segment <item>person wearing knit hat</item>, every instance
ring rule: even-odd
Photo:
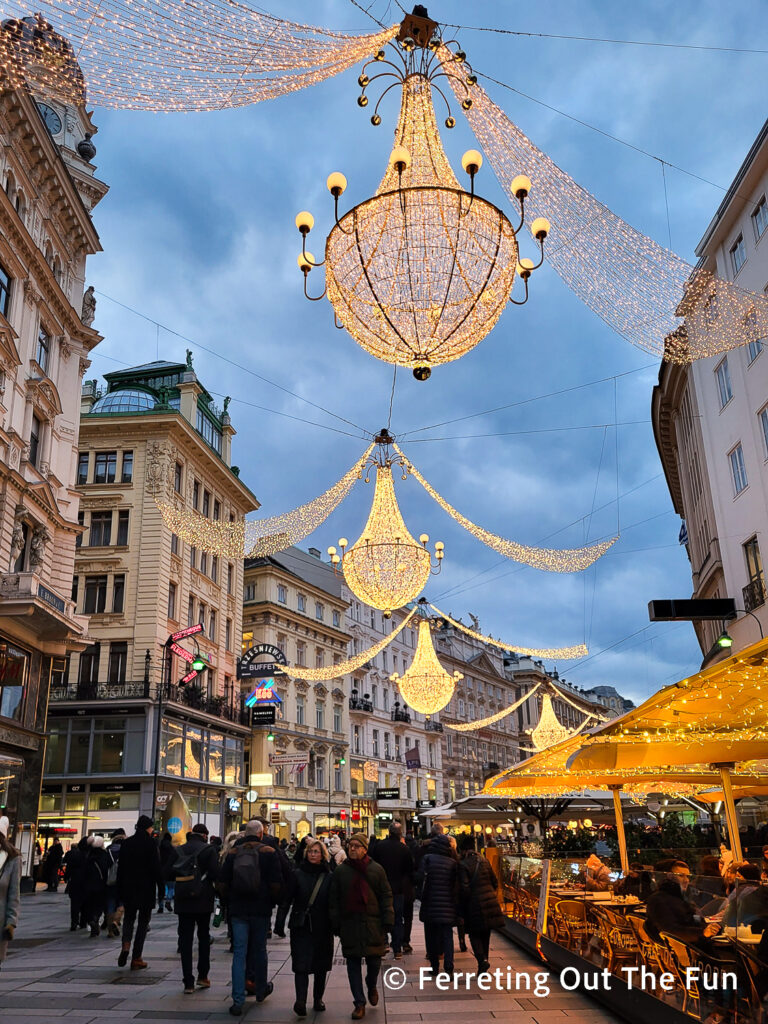
[[[333,931],[340,936],[343,955],[347,962],[347,972],[354,1005],[352,1019],[359,1020],[365,1016],[366,992],[363,985],[362,961],[365,957],[367,1000],[374,1007],[379,1001],[377,984],[381,963],[387,944],[387,933],[393,929],[394,916],[392,891],[384,869],[368,856],[368,837],[362,833],[353,833],[348,842],[348,856],[332,874],[329,901],[330,916]]]

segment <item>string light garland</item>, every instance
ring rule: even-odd
[[[582,644],[559,648],[529,648],[513,645],[473,630],[445,613],[430,603],[430,608],[450,625],[475,639],[509,652],[514,652],[525,656],[566,660],[579,658],[588,654],[588,648]]]
[[[452,676],[444,670],[437,657],[432,641],[430,623],[428,619],[422,619],[419,624],[419,629],[417,645],[412,663],[402,676],[394,672],[390,677],[391,681],[397,684],[405,703],[417,712],[430,715],[439,711],[449,703],[453,695],[456,683],[465,677],[456,670]]]
[[[348,495],[359,477],[375,445],[371,444],[345,475],[322,495],[291,511],[278,516],[233,524],[211,519],[192,509],[156,499],[156,503],[166,524],[175,534],[194,547],[226,558],[265,557],[284,550],[308,536],[329,516]]]
[[[700,267],[695,267],[629,225],[567,175],[508,118],[479,85],[474,85],[472,107],[464,113],[506,193],[513,194],[513,181],[523,167],[533,183],[526,214],[530,219],[545,212],[552,222],[546,258],[552,267],[585,304],[628,342],[673,362],[686,363],[732,349],[768,336],[768,295],[746,291]],[[458,65],[456,78],[448,79],[458,98],[466,87],[466,69]]]
[[[468,732],[478,730],[494,724],[510,714],[516,710],[539,690],[543,684],[538,682],[530,691],[517,701],[511,705],[485,718],[466,723],[455,724],[443,723],[445,728],[458,732]]]
[[[615,543],[618,537],[576,549],[554,549],[529,547],[496,535],[473,523],[454,508],[431,486],[395,443],[393,447],[405,462],[407,470],[422,486],[427,492],[450,516],[476,538],[489,547],[510,559],[542,570],[561,573],[581,571],[589,567]],[[583,656],[579,654],[572,657]]]
[[[344,661],[334,665],[322,668],[311,668],[295,665],[288,665],[284,667],[283,671],[290,676],[311,681],[328,681],[353,672],[372,659],[383,650],[392,642],[411,620],[418,609],[414,608],[400,623],[395,629],[381,640],[364,651]]]
[[[83,103],[87,84],[88,101],[104,107],[158,111],[201,111],[236,107],[274,98],[321,82],[362,61],[397,34],[397,25],[369,35],[351,35],[283,20],[233,0],[166,0],[160,5],[147,0],[42,0],[35,6],[40,13],[30,17],[28,4],[4,0],[1,13],[7,19],[0,34],[0,64],[12,89],[24,81],[67,102]]]

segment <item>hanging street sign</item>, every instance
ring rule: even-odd
[[[399,787],[390,787],[388,788],[376,788],[376,800],[400,800],[400,791]]]
[[[250,721],[251,727],[255,727],[263,725],[274,725],[276,720],[276,708],[274,704],[264,704],[250,707]]]
[[[308,754],[269,754],[269,762],[270,766],[304,765],[308,762]]]
[[[275,678],[267,678],[245,698],[245,703],[246,707],[251,707],[261,704],[281,704],[282,700],[274,689],[275,685]]]
[[[285,655],[279,647],[271,644],[260,644],[249,648],[237,664],[237,678],[241,679],[258,678],[279,674],[280,670],[276,669],[276,665],[286,666],[287,662]]]
[[[176,655],[191,664],[195,660],[195,656],[186,650],[177,643],[174,642],[170,644],[170,650]]]
[[[169,641],[174,642],[187,637],[199,634],[204,632],[204,625],[201,623],[197,623],[171,634]]]

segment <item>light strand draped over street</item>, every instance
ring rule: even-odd
[[[524,647],[485,635],[468,627],[460,621],[454,619],[439,609],[431,603],[429,607],[439,616],[455,628],[480,641],[497,647],[503,650],[531,657],[566,660],[579,658],[585,656],[588,652],[587,646],[582,644],[558,648],[542,648]],[[579,705],[572,705],[580,709]]]

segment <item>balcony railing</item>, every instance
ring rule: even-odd
[[[51,687],[49,700],[53,703],[100,700],[123,700],[131,698],[140,698],[147,699],[155,694],[149,683],[142,680],[138,682],[98,682],[78,683],[60,687]],[[244,725],[249,724],[249,711],[230,704],[224,696],[209,697],[198,689],[172,684],[166,688],[164,699],[232,722]]]
[[[425,731],[436,732],[442,733],[444,731],[442,722],[431,721],[427,721],[425,724]]]
[[[371,700],[357,697],[349,697],[349,709],[355,711],[373,712],[373,704]]]
[[[197,688],[171,684],[166,691],[166,700],[184,705],[193,709],[243,725],[249,724],[249,710],[229,704],[225,696],[215,696],[209,697]]]
[[[49,698],[51,702],[83,701],[112,699],[145,698],[150,697],[150,687],[148,682],[127,682],[92,682],[71,684],[63,687],[52,687]]]
[[[409,712],[401,709],[396,709],[391,712],[391,720],[396,722],[411,723],[411,716]]]
[[[750,583],[742,590],[744,610],[749,613],[766,602],[766,591],[765,582],[762,575],[750,581]]]

